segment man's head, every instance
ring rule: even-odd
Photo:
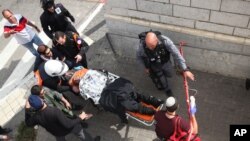
[[[40,97],[36,95],[30,95],[28,99],[28,101],[31,107],[32,107],[36,110],[41,110],[43,108],[44,104],[44,103]]]
[[[8,9],[4,9],[2,12],[3,17],[11,23],[13,24],[18,22],[17,21],[13,13]]]
[[[43,86],[35,85],[31,88],[31,93],[32,95],[36,95],[43,98],[45,93],[44,89],[41,87]]]
[[[45,55],[47,57],[52,57],[53,55],[50,48],[48,46],[44,45],[42,45],[38,46],[38,50],[37,48],[38,53]]]
[[[42,8],[46,11],[48,11],[52,13],[55,11],[55,6],[54,8],[55,3],[54,5],[54,0],[40,0],[40,2],[42,6]]]
[[[166,107],[166,109],[167,111],[173,113],[171,112],[175,112],[178,108],[179,105],[178,104],[175,98],[171,96],[172,97],[169,97],[167,98],[165,103]]]
[[[65,44],[66,40],[66,34],[60,31],[56,31],[58,32],[55,32],[54,39],[58,44],[63,45]]]
[[[156,47],[158,43],[158,39],[155,33],[151,32],[148,32],[146,36],[145,41],[147,48],[151,49],[149,50],[154,50]]]

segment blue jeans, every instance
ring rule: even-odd
[[[35,48],[33,44],[36,44],[37,46],[44,45],[44,44],[40,38],[39,38],[37,34],[35,34],[35,35],[31,41],[25,44],[22,45],[27,48],[34,56],[39,57],[40,56],[36,49]]]

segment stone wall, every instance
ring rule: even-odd
[[[181,41],[185,41],[187,44],[184,49],[186,58],[188,65],[195,69],[213,73],[218,73],[223,75],[243,78],[250,76],[250,10],[250,0],[167,0],[108,0],[106,7],[106,19],[112,43],[118,54],[123,56],[135,58],[135,52],[138,47],[138,42],[137,35],[141,32],[151,29],[160,31],[169,37],[177,44]]]

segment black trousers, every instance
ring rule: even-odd
[[[75,28],[71,23],[68,23],[67,27],[66,27],[64,32],[69,31],[71,31],[77,33],[79,36],[79,34]]]
[[[75,135],[82,141],[94,141],[94,140],[91,135],[82,128],[80,124],[78,125],[76,125],[71,132],[71,133]],[[56,137],[56,140],[59,141],[66,141],[65,136],[60,136],[62,137]]]
[[[69,101],[72,106],[72,109],[79,110],[83,109],[85,107],[87,103],[88,102],[81,97],[81,96],[76,94],[69,90],[62,92],[63,96]]]

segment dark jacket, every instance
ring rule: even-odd
[[[134,92],[134,88],[132,83],[130,81],[123,78],[119,78],[105,88],[102,93],[99,102],[100,104],[105,110],[113,112],[123,112],[127,109],[124,107],[128,107],[121,104],[124,100],[125,101],[132,99],[131,95],[129,94]],[[123,110],[123,111],[117,111],[119,110]],[[130,106],[132,105],[127,105]]]
[[[74,127],[79,125],[81,121],[82,120],[78,117],[75,119],[71,119],[66,117],[63,112],[56,108],[52,107],[47,107],[43,110],[38,112],[33,115],[29,113],[28,109],[25,110],[25,121],[28,126],[40,125],[46,129],[49,132],[55,136],[64,136],[68,134],[72,131]]]
[[[53,33],[57,31],[61,31],[63,32],[67,31],[67,27],[71,24],[67,18],[67,17],[70,18],[74,23],[74,18],[66,8],[61,4],[55,4],[55,12],[53,13],[50,12],[46,10],[47,11],[44,11],[40,17],[40,22],[41,20],[42,27],[47,36],[52,39],[53,37]]]
[[[55,49],[59,52],[67,58],[65,59],[71,60],[75,60],[75,56],[79,54],[80,55],[83,57],[85,56],[85,54],[89,47],[87,43],[75,33],[70,31],[65,33],[66,35],[66,41],[64,45],[61,45],[57,43],[54,41],[53,44]]]

